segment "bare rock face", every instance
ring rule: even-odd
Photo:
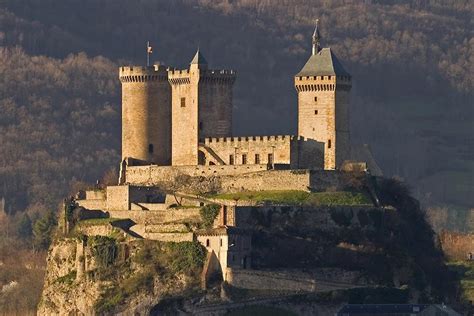
[[[179,254],[187,247],[192,250],[199,249],[199,245],[189,242],[184,244],[181,249],[176,249],[169,243],[135,240],[124,241],[104,236],[83,236],[79,238],[65,238],[55,241],[49,251],[47,262],[47,272],[43,292],[38,308],[37,315],[147,315],[165,296],[169,297],[187,290],[196,290],[199,285],[200,266],[191,267],[188,271],[184,271],[185,267],[177,268],[173,265],[173,260],[180,259]]]

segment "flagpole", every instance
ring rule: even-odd
[[[150,45],[148,40],[147,42],[147,46],[146,50],[147,56],[147,67],[149,67],[149,59],[150,55],[149,50]]]

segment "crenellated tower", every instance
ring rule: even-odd
[[[236,76],[233,70],[210,70],[202,53],[198,50],[192,60],[188,69],[182,70],[169,69],[168,75],[172,93],[172,133],[172,165],[193,165],[202,164],[202,156],[199,152],[199,145],[207,137],[223,137],[230,136],[232,132],[232,112],[233,86]]]
[[[349,107],[351,85],[351,76],[343,67],[330,48],[321,48],[320,42],[321,38],[317,21],[312,40],[312,55],[298,74],[295,75],[295,86],[298,96],[298,135],[322,145],[323,151],[323,169],[335,169],[341,166],[343,161],[349,159],[350,153]]]
[[[168,80],[168,73],[166,68],[162,65],[155,65],[150,67],[135,66],[133,67],[120,67],[119,72],[119,76],[122,86],[122,160],[126,158],[131,158],[145,162],[161,165],[170,165],[171,161],[171,89]]]

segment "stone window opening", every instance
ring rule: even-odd
[[[181,100],[181,107],[185,107],[186,105],[186,98],[182,97]]]
[[[318,110],[314,110],[314,114],[317,115],[318,114]]]
[[[319,101],[318,100],[317,96],[315,96],[314,99],[315,102]]]
[[[223,242],[221,237],[220,239],[220,244],[221,248],[223,246]]]
[[[273,154],[269,153],[268,156],[268,164],[273,164]]]
[[[148,147],[148,151],[151,155],[154,151],[154,147],[153,144],[149,144]]]
[[[206,247],[210,247],[210,240],[208,239],[206,239]]]
[[[242,154],[242,164],[247,164],[247,154]]]
[[[255,164],[260,164],[260,155],[259,154],[255,154]]]
[[[229,155],[229,165],[234,165],[234,155]]]
[[[331,148],[331,144],[332,146],[331,141],[329,138],[328,143],[328,148]]]

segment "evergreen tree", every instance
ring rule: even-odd
[[[20,238],[27,239],[31,238],[33,232],[32,229],[32,222],[28,214],[24,213],[21,218],[18,224],[17,231]]]
[[[36,221],[33,227],[33,243],[35,248],[39,250],[40,249],[47,249],[51,241],[51,235],[54,227],[57,223],[56,218],[53,212],[49,212]]]

